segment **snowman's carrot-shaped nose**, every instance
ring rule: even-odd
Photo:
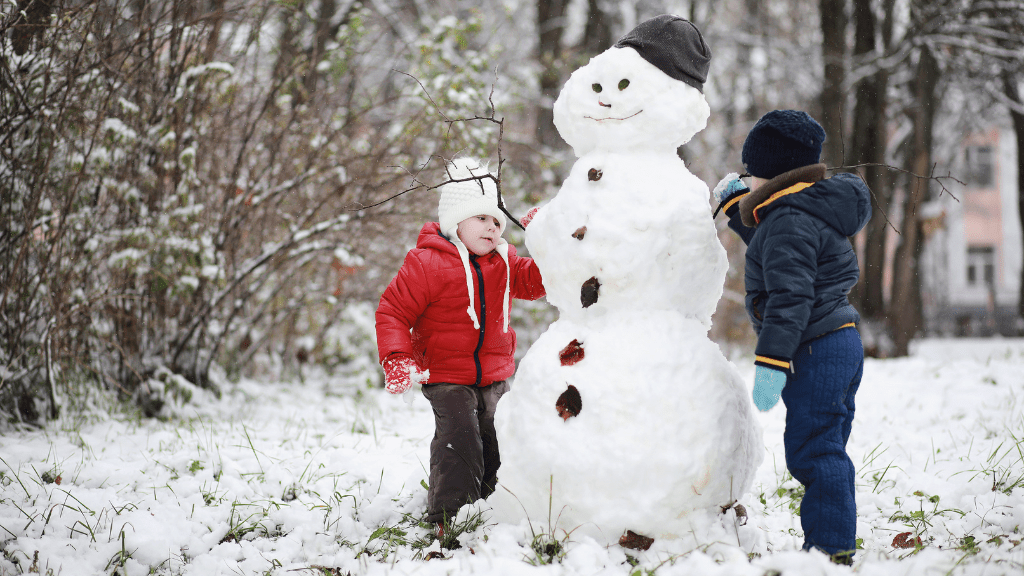
[[[611,108],[612,106],[611,104],[607,104],[600,100],[598,101],[599,105],[603,107]]]

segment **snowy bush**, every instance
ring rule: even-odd
[[[328,3],[316,14],[303,3],[258,0],[215,4],[107,0],[87,3],[32,3],[54,11],[30,16],[49,25],[24,28],[15,2],[0,6],[0,35],[18,40],[0,43],[4,87],[0,92],[0,188],[0,340],[0,419],[29,422],[55,417],[79,390],[67,384],[85,380],[147,405],[148,397],[165,398],[168,372],[202,388],[215,388],[209,372],[220,363],[230,375],[246,375],[258,355],[273,359],[284,375],[315,362],[361,374],[370,358],[365,322],[354,317],[376,300],[408,247],[390,239],[413,232],[434,213],[435,195],[410,194],[373,210],[362,210],[409,188],[409,181],[440,182],[443,172],[437,156],[493,149],[498,130],[490,125],[445,121],[489,114],[488,94],[494,77],[478,17],[436,20],[429,14],[377,14],[356,3]]]

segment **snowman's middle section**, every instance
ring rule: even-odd
[[[689,172],[675,154],[644,151],[635,153],[592,153],[579,158],[555,199],[541,209],[527,231],[526,244],[543,274],[548,301],[559,308],[561,315],[580,321],[599,316],[609,310],[673,310],[708,326],[722,291],[727,261],[710,216],[706,185]]]

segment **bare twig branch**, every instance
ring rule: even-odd
[[[433,99],[429,93],[426,88],[419,79],[412,75],[406,72],[395,69],[392,69],[392,71],[400,73],[413,79],[420,87],[439,115],[441,115],[447,123],[449,121],[448,117],[447,117]]]
[[[967,184],[954,177],[949,173],[944,176],[926,176],[920,175],[908,170],[882,163],[863,163],[859,164],[834,167],[826,168],[831,171],[867,167],[878,167],[885,168],[891,171],[895,171],[904,173],[915,178],[926,180],[934,180],[938,182],[942,188],[942,192],[947,193],[958,202],[961,201],[941,182],[944,180],[951,180],[963,186]]]
[[[858,169],[857,168],[875,167],[884,168],[891,171],[904,173],[912,177],[923,180],[933,180],[939,183],[941,188],[940,195],[943,193],[947,194],[959,203],[960,199],[947,188],[942,180],[951,180],[963,186],[967,185],[949,173],[944,176],[926,176],[920,175],[908,170],[882,163],[861,163],[861,164],[837,166],[826,168],[830,171]],[[883,214],[889,227],[898,234],[900,233],[883,211]],[[873,190],[869,190],[876,203],[879,204],[878,199]]]
[[[419,86],[436,111],[448,126],[448,136],[456,123],[467,123],[475,121],[485,121],[498,125],[497,153],[498,157],[498,167],[496,175],[488,173],[482,176],[460,179],[455,179],[448,171],[449,160],[442,158],[445,163],[445,169],[448,180],[432,186],[427,185],[414,176],[412,181],[417,184],[405,189],[383,200],[372,204],[349,209],[351,211],[361,211],[380,206],[408,193],[420,190],[433,190],[450,183],[490,179],[495,183],[497,191],[497,203],[500,210],[521,229],[526,230],[516,217],[509,212],[503,200],[501,182],[501,172],[504,162],[501,146],[504,130],[504,119],[496,119],[496,107],[493,100],[494,88],[497,82],[497,72],[495,68],[495,81],[492,85],[487,99],[490,106],[490,115],[451,119],[442,111],[421,81],[413,75],[403,71],[392,69],[393,71],[412,78]]]

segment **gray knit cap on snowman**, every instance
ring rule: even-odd
[[[508,244],[500,235],[505,229],[507,222],[505,215],[498,206],[497,186],[494,180],[490,178],[488,169],[475,158],[460,158],[451,162],[446,170],[451,181],[441,186],[441,193],[438,207],[438,214],[441,232],[455,245],[463,263],[466,274],[469,299],[468,313],[476,329],[480,328],[479,321],[475,310],[473,280],[468,249],[459,237],[457,231],[459,223],[468,218],[479,215],[491,215],[498,220],[500,227],[499,238],[495,250],[505,263],[506,269],[506,283],[503,304],[504,332],[509,329],[510,270],[508,260]]]
[[[617,41],[615,47],[621,48],[630,47],[637,51],[640,56],[672,78],[683,82],[702,92],[709,72],[711,57],[711,51],[699,29],[692,23],[685,19],[674,15],[664,14],[641,23]]]

